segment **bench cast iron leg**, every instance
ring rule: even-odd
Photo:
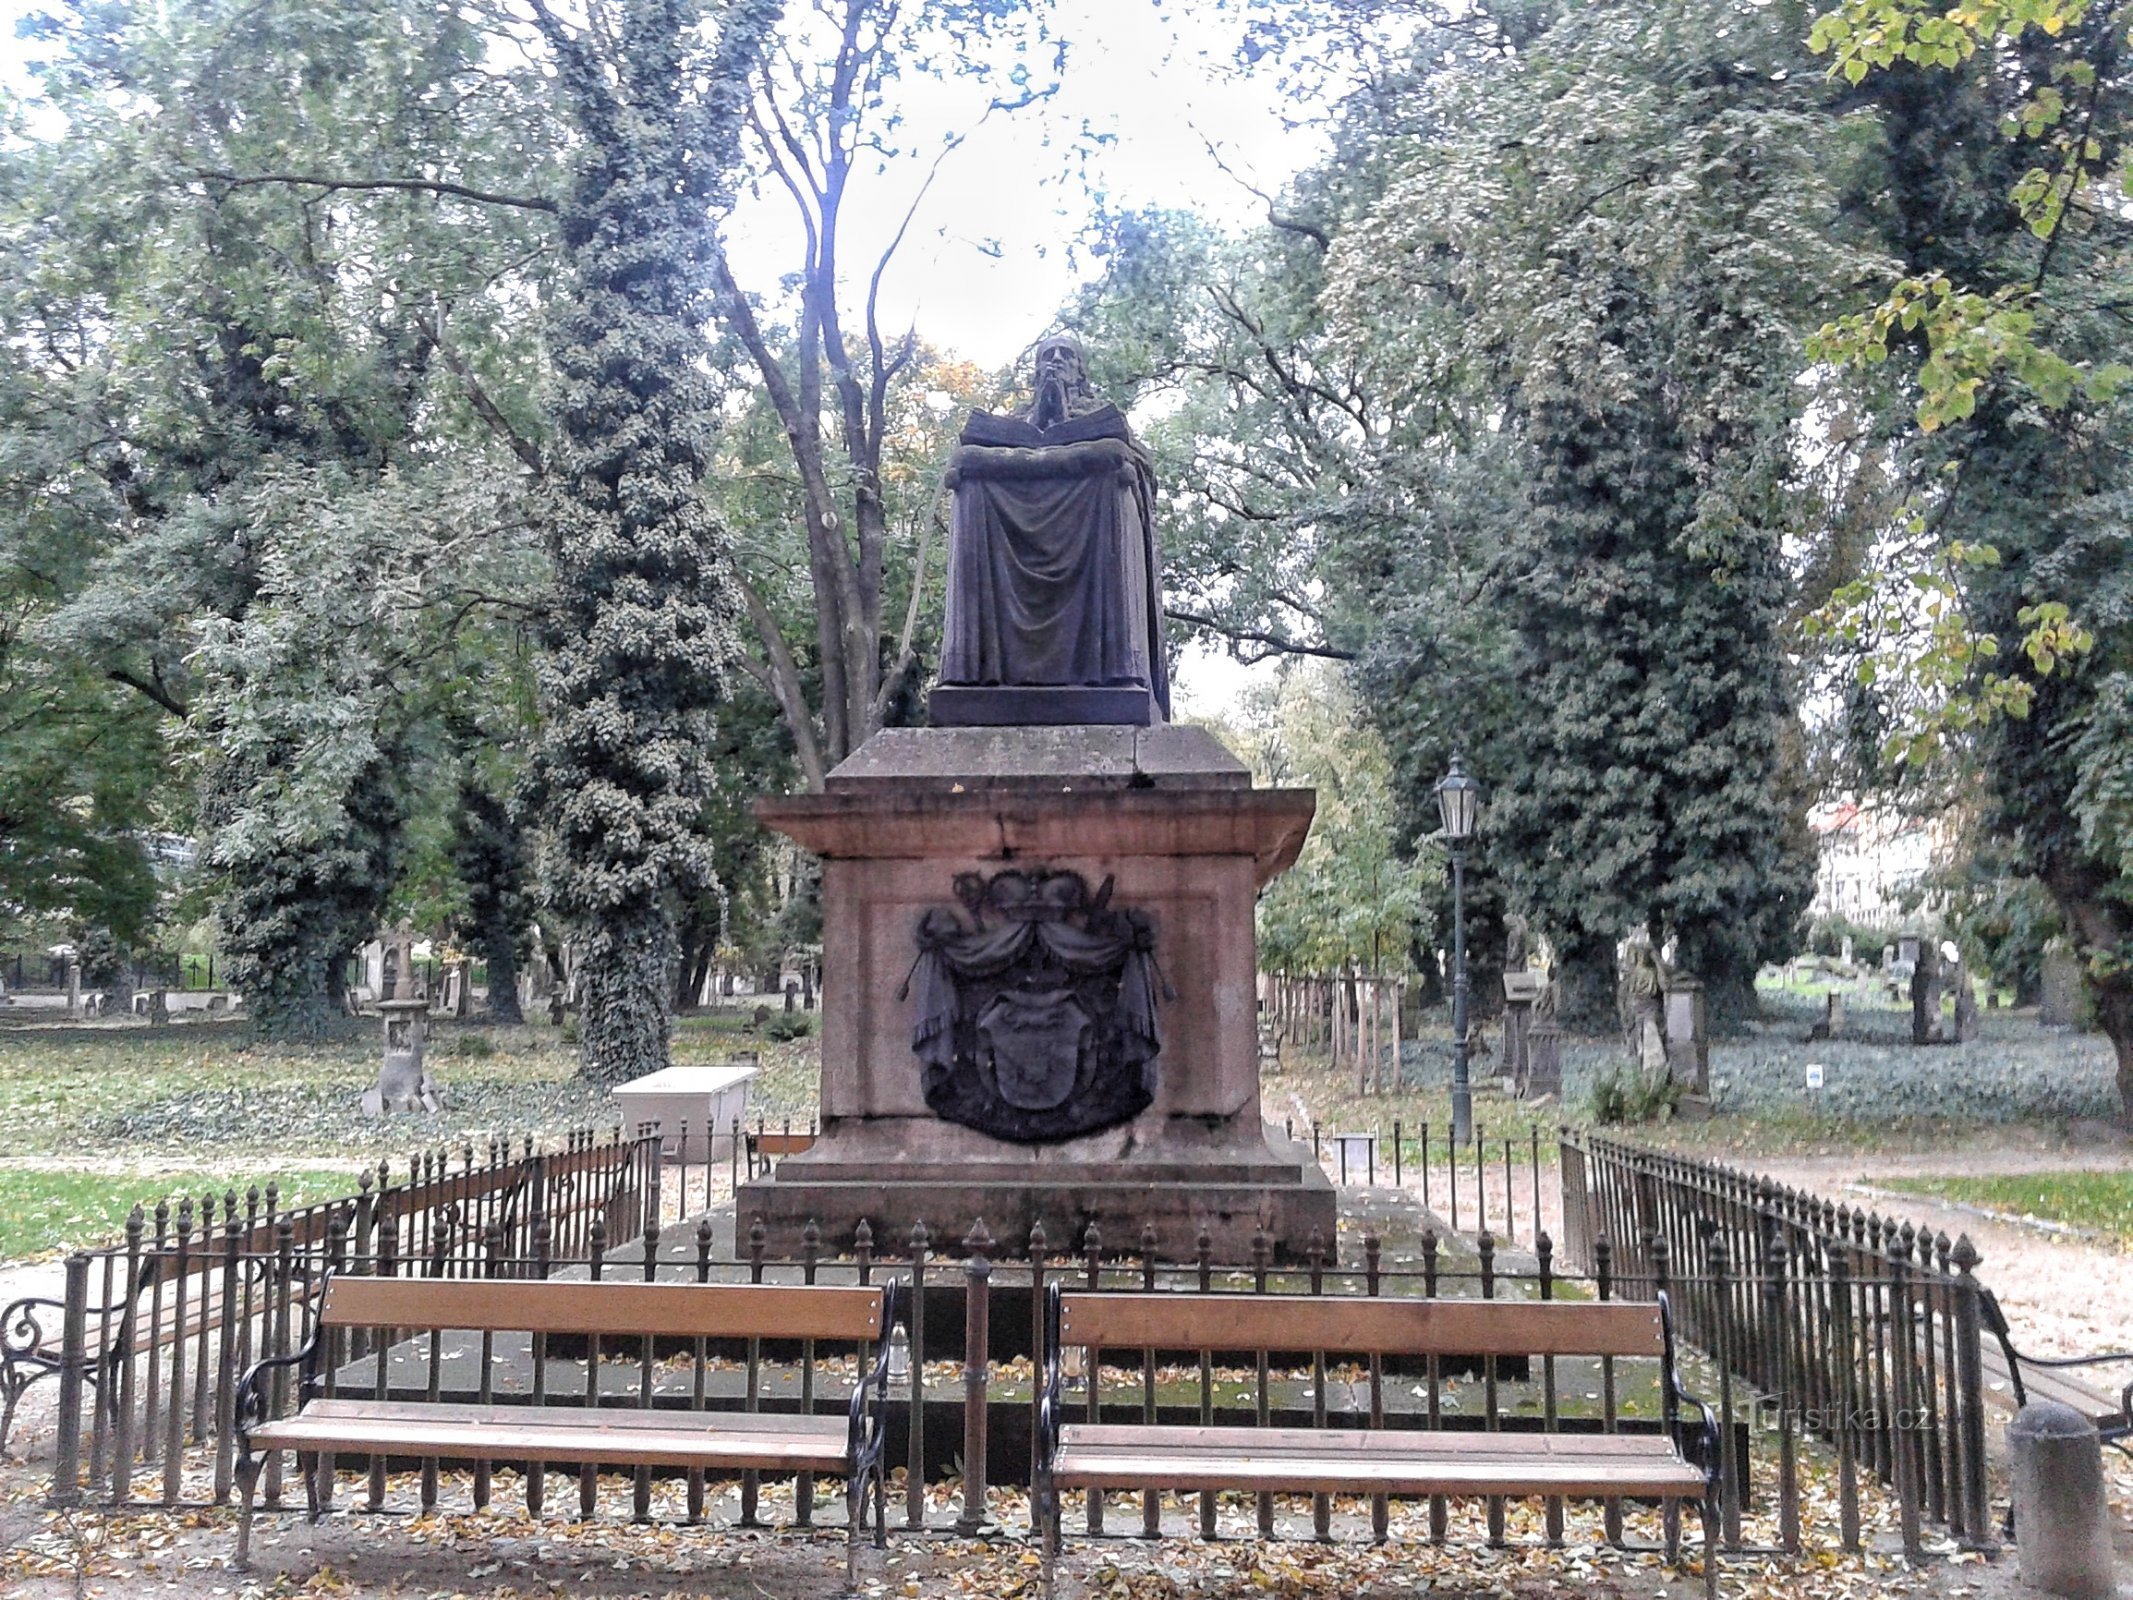
[[[258,1458],[248,1453],[237,1462],[236,1472],[241,1498],[241,1506],[235,1565],[240,1570],[249,1568],[249,1547],[257,1484],[261,1463]]]
[[[875,1515],[874,1542],[876,1550],[886,1550],[886,1469],[884,1460],[878,1458],[872,1472]]]
[[[1719,1559],[1719,1509],[1715,1498],[1706,1497],[1702,1504],[1702,1517],[1704,1536],[1704,1588],[1706,1600],[1717,1600]]]
[[[1043,1600],[1054,1600],[1058,1557],[1060,1553],[1061,1535],[1060,1502],[1056,1487],[1047,1481],[1039,1491],[1039,1519],[1041,1526],[1040,1577]]]
[[[0,1452],[4,1452],[6,1444],[20,1399],[28,1385],[27,1381],[18,1383],[12,1370],[0,1375],[0,1388],[4,1388],[5,1396],[4,1403],[0,1403]]]
[[[847,1549],[847,1592],[856,1596],[859,1590],[858,1577],[859,1548],[866,1520],[866,1492],[869,1473],[855,1470],[848,1479],[846,1489],[848,1528]]]

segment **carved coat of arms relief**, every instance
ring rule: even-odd
[[[1155,961],[1153,924],[1144,912],[1113,907],[1111,878],[1093,893],[1079,873],[1039,868],[957,876],[953,885],[958,906],[925,911],[916,926],[917,958],[901,993],[917,995],[912,1037],[926,1102],[939,1116],[1007,1140],[1046,1143],[1091,1133],[1130,1119],[1152,1103],[1160,1044],[1158,1004],[1169,996]]]

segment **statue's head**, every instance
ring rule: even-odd
[[[1083,348],[1078,338],[1069,333],[1057,333],[1041,339],[1035,350],[1033,366],[1033,399],[1027,416],[1040,427],[1049,426],[1090,409],[1094,399],[1087,377]]]

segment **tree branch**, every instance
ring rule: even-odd
[[[498,408],[461,352],[444,338],[441,315],[425,318],[418,314],[416,320],[419,330],[459,380],[476,412],[536,477],[544,475],[545,465],[539,446],[518,432]]]
[[[1301,218],[1281,213],[1275,198],[1239,173],[1226,160],[1213,140],[1194,123],[1194,129],[1219,170],[1265,205],[1268,223],[1278,230],[1297,234],[1314,241],[1321,251],[1330,251],[1330,236],[1322,227]]]
[[[192,176],[202,181],[220,183],[231,189],[269,185],[312,188],[325,190],[422,192],[465,199],[476,203],[556,213],[559,205],[548,197],[504,194],[441,180],[349,177],[283,173],[241,174],[212,169],[193,169]]]
[[[1169,619],[1205,629],[1238,644],[1258,645],[1264,647],[1253,653],[1238,652],[1239,659],[1249,664],[1283,655],[1311,657],[1341,661],[1357,660],[1355,652],[1321,644],[1307,643],[1269,632],[1225,623],[1211,616],[1166,606],[1164,614]]]
[[[109,680],[136,690],[167,712],[182,719],[189,715],[189,707],[171,692],[163,681],[159,665],[151,664],[151,680],[145,680],[123,669],[110,669],[106,675]]]
[[[886,712],[889,698],[914,658],[913,643],[923,595],[930,536],[940,524],[940,503],[945,487],[945,482],[938,484],[927,516],[921,524],[914,561],[906,616],[892,665],[885,674],[877,692],[872,721],[878,725]]]
[[[737,566],[732,573],[763,645],[767,664],[743,652],[740,658],[744,668],[771,694],[778,704],[794,740],[796,755],[811,792],[823,791],[827,769],[808,709],[796,662],[762,596]]]

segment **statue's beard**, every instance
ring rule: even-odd
[[[1068,419],[1070,402],[1068,383],[1062,375],[1054,374],[1038,379],[1032,420],[1040,429],[1053,426]]]

